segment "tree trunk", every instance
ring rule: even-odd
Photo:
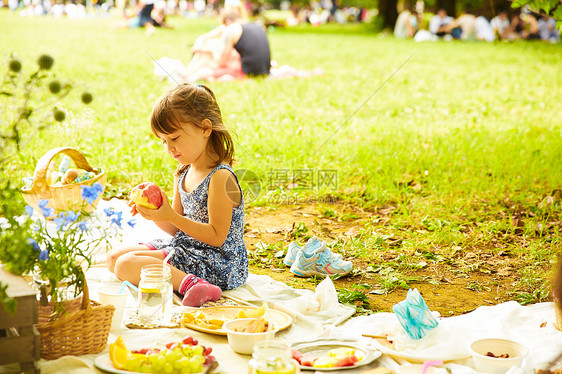
[[[398,0],[379,0],[379,4],[378,8],[379,14],[383,21],[382,27],[386,29],[387,28],[393,30],[398,16],[397,8],[397,4]]]
[[[446,10],[448,15],[454,18],[457,16],[456,11],[456,0],[436,0],[436,7],[435,11],[437,12],[440,9],[444,9]]]

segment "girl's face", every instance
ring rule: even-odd
[[[179,129],[169,134],[157,133],[157,137],[162,140],[170,156],[183,165],[189,165],[201,162],[206,163],[208,156],[206,152],[208,140],[211,133],[211,125],[203,129],[191,124],[185,124],[182,129]]]

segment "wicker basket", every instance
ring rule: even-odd
[[[20,189],[27,204],[38,210],[39,208],[38,203],[40,200],[47,199],[50,207],[54,209],[57,216],[60,211],[70,210],[79,211],[83,202],[80,186],[88,185],[89,186],[97,182],[101,183],[105,188],[106,182],[106,174],[102,171],[98,171],[91,167],[83,154],[79,151],[75,149],[66,147],[52,149],[42,156],[38,162],[34,174],[34,179],[31,188],[27,189]],[[59,186],[50,186],[47,182],[46,176],[49,165],[54,158],[61,153],[68,155],[74,162],[77,168],[96,173],[95,177],[91,179],[77,183]],[[102,194],[91,204],[87,204],[84,209],[88,212],[92,212],[95,208]],[[48,218],[55,218],[53,216]]]
[[[66,312],[59,318],[53,321],[49,321],[53,310],[53,306],[39,306],[38,317],[39,323],[35,326],[41,335],[41,357],[48,360],[55,359],[67,355],[81,355],[101,352],[105,349],[115,307],[111,305],[102,305],[89,299],[89,290],[85,281],[81,303],[76,300],[69,302]]]

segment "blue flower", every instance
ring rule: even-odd
[[[27,243],[32,246],[33,246],[33,249],[37,251],[37,250],[41,249],[40,248],[36,240],[31,238],[27,238]]]
[[[98,181],[91,186],[88,186],[84,185],[80,186],[81,190],[81,195],[84,201],[85,199],[89,204],[93,204],[94,202],[103,191],[103,187]]]
[[[115,216],[111,218],[111,222],[114,224],[115,224],[120,227],[121,227],[122,213],[123,212],[118,212],[113,215]]]
[[[81,213],[76,213],[73,211],[69,211],[65,212],[65,217],[67,221],[67,223],[71,223],[75,221],[76,221],[80,214]]]
[[[103,193],[104,189],[103,185],[101,183],[97,182],[95,183],[94,183],[92,187],[96,189],[99,193]]]
[[[78,223],[78,228],[82,231],[87,231],[88,229],[87,224],[86,226],[86,222],[82,222],[84,221]]]
[[[46,261],[48,258],[49,260],[49,252],[46,250],[42,250],[39,254],[39,260]]]
[[[111,208],[113,207],[107,208],[103,210],[107,217],[111,217],[111,216],[116,213],[115,212],[113,208]]]
[[[57,231],[64,230],[65,227],[67,223],[67,219],[64,217],[63,213],[60,213],[59,217],[55,218],[54,221],[57,227]]]
[[[135,219],[130,219],[132,220],[127,221],[127,223],[131,228],[135,228],[134,227],[136,224],[137,223]]]
[[[42,214],[44,217],[48,217],[53,215],[54,211],[52,208],[47,206],[49,202],[47,199],[41,199],[38,204]]]
[[[26,205],[25,208],[25,214],[29,216],[30,217],[32,217],[34,211],[33,207],[32,207],[28,205]]]

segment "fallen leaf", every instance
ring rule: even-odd
[[[415,191],[420,191],[422,188],[421,184],[418,182],[414,180],[410,181],[408,184],[409,188],[410,187]]]
[[[542,328],[546,327],[547,323],[548,322],[543,322],[542,324],[541,322],[540,328]]]
[[[497,274],[500,276],[509,276],[511,272],[510,270],[512,269],[508,268],[501,268],[503,269],[498,270]]]
[[[388,205],[385,205],[379,209],[378,209],[377,213],[381,215],[388,215],[392,213],[396,208],[395,206],[387,204]]]
[[[360,229],[359,228],[354,226],[355,227],[352,227],[344,233],[344,235],[349,237],[352,238],[356,237],[359,233]]]
[[[265,229],[265,232],[270,233],[279,234],[284,232],[287,231],[287,228],[268,228],[270,229]]]
[[[476,254],[472,252],[469,252],[465,254],[465,258],[468,259],[476,258],[477,256]]]

